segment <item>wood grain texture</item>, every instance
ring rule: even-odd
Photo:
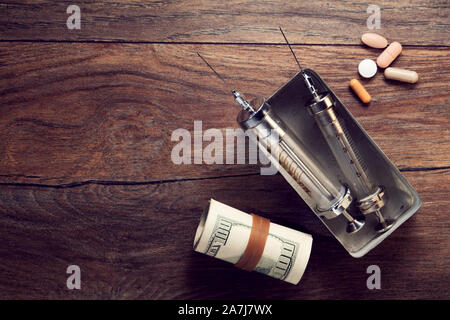
[[[340,246],[280,175],[263,177],[257,175],[196,181],[182,181],[141,186],[89,185],[65,188],[1,186],[0,211],[0,298],[56,298],[177,299],[181,298],[200,299],[224,298],[285,299],[321,299],[450,298],[448,290],[442,290],[448,285],[450,256],[448,244],[450,240],[449,224],[444,206],[450,205],[448,197],[450,170],[436,170],[424,174],[420,172],[405,172],[406,176],[422,197],[424,204],[418,212],[379,246],[362,258],[354,259]],[[193,237],[202,211],[210,197],[249,212],[255,212],[281,224],[314,234],[313,250],[309,265],[299,285],[295,286],[255,273],[250,273],[234,268],[230,264],[196,253],[192,249]],[[71,291],[65,288],[66,276],[65,270],[69,264],[78,264],[82,271],[82,289]],[[379,265],[382,272],[382,290],[371,291],[366,288],[366,268],[373,264]],[[258,202],[250,201],[257,194],[270,196],[258,197]]]
[[[385,80],[382,74],[363,82],[374,99],[370,106],[362,106],[348,88],[348,80],[357,77],[357,65],[364,58],[376,58],[380,51],[360,45],[360,35],[366,31],[367,3],[340,1],[238,1],[77,1],[82,13],[82,30],[68,30],[66,9],[73,1],[19,1],[0,2],[0,299],[46,298],[67,299],[270,299],[449,299],[450,241],[449,205],[450,193],[450,65],[448,1],[380,1],[382,34],[403,44],[405,50],[392,66],[416,70],[421,78],[415,86]],[[250,97],[257,95],[268,96],[298,72],[279,32],[278,25],[284,28],[303,66],[316,70],[328,83],[360,123],[419,193],[423,202],[421,209],[368,255],[354,260],[337,242],[280,175],[260,177],[258,166],[249,164],[209,165],[174,165],[169,157],[176,142],[170,136],[177,127],[193,131],[194,121],[202,120],[203,130],[235,128],[238,109],[226,89],[196,55],[199,50],[227,80]],[[314,235],[312,258],[298,287],[257,274],[241,271],[226,263],[194,252],[191,245],[200,216],[210,197],[247,212],[255,212],[276,222]],[[82,290],[69,291],[66,287],[66,267],[72,263],[82,267]],[[366,267],[379,264],[382,274],[382,291],[366,289]]]
[[[178,128],[184,128],[193,133],[194,121],[203,120],[203,130],[210,128],[237,128],[236,117],[238,108],[222,84],[194,53],[200,51],[237,87],[247,92],[268,96],[295,74],[296,70],[289,52],[284,46],[237,46],[86,44],[21,44],[12,46],[1,45],[0,78],[0,181],[20,183],[66,184],[89,180],[126,181],[151,181],[242,174],[258,171],[257,167],[246,165],[175,165],[171,160],[171,151],[178,141],[171,141],[171,133]],[[357,65],[362,57],[372,56],[374,52],[363,48],[294,46],[305,65],[312,67],[324,77],[374,140],[399,168],[450,167],[448,152],[450,145],[449,120],[449,96],[444,94],[450,90],[450,50],[414,48],[407,49],[394,65],[400,67],[413,66],[422,79],[414,86],[387,82],[381,74],[364,84],[374,99],[369,107],[362,106],[348,89],[348,80],[356,76]]]
[[[43,40],[110,41],[193,42],[252,43],[284,43],[277,26],[284,27],[293,43],[316,44],[359,44],[360,35],[367,30],[366,23],[369,15],[366,11],[370,3],[354,1],[259,1],[255,0],[235,1],[132,1],[114,0],[101,2],[83,0],[75,1],[81,10],[81,30],[68,30],[66,26],[67,15],[66,10],[74,1],[28,1],[1,2],[0,29],[0,40]],[[395,2],[384,0],[376,3],[381,9],[381,31],[392,41],[398,41],[405,45],[450,45],[448,36],[450,4],[446,1],[434,0],[400,0]]]

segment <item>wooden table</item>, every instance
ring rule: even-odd
[[[411,85],[386,81],[381,73],[364,84],[374,99],[369,107],[362,106],[348,89],[348,81],[357,76],[357,65],[363,58],[376,58],[380,51],[360,45],[360,35],[367,31],[367,3],[347,3],[343,1],[306,1],[262,2],[249,0],[206,2],[77,1],[81,11],[81,30],[66,28],[68,1],[41,1],[0,2],[0,298],[117,299],[311,299],[450,298],[449,244],[450,152],[450,78],[449,3],[445,1],[377,1],[381,9],[381,34],[404,45],[404,52],[392,65],[417,71],[420,75],[419,84]],[[349,256],[280,175],[260,177],[258,166],[246,164],[210,165],[203,164],[175,165],[169,156],[175,144],[170,135],[177,127],[193,131],[194,121],[201,120],[203,128],[238,128],[235,120],[238,110],[227,90],[195,54],[199,50],[234,86],[251,95],[270,95],[297,72],[296,66],[277,27],[283,27],[302,64],[318,71],[376,142],[420,194],[424,204],[416,214],[369,254],[359,260]],[[247,212],[255,212],[279,223],[314,235],[311,259],[300,285],[295,286],[254,273],[247,273],[222,262],[194,252],[191,245],[201,212],[211,197]],[[82,290],[68,290],[66,269],[70,264],[81,267]],[[366,289],[367,267],[375,264],[381,268],[381,290]]]

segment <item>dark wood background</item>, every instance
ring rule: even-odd
[[[357,65],[363,58],[376,58],[380,51],[361,46],[360,35],[366,31],[367,3],[339,1],[225,1],[209,2],[187,1],[76,1],[81,9],[81,30],[66,29],[67,7],[72,1],[11,1],[0,3],[0,298],[115,299],[213,299],[232,298],[291,299],[323,299],[450,298],[449,206],[450,202],[450,107],[450,74],[449,5],[448,1],[377,1],[381,9],[381,34],[404,45],[404,50],[393,66],[416,70],[420,75],[419,84],[411,85],[385,81],[381,73],[364,84],[374,99],[370,106],[362,106],[348,89],[348,81],[357,75]],[[203,128],[236,128],[237,107],[222,85],[195,54],[198,50],[236,87],[250,94],[270,95],[298,71],[277,27],[283,27],[303,65],[315,69],[331,86],[370,135],[420,194],[423,204],[419,212],[364,258],[354,259],[348,255],[280,175],[261,177],[256,165],[175,165],[170,161],[172,131],[177,128],[192,130],[194,120],[203,120]],[[278,223],[313,234],[314,240],[310,262],[300,284],[295,286],[258,274],[241,271],[226,263],[195,253],[191,246],[201,212],[211,197],[247,212],[255,212]],[[67,290],[65,268],[71,264],[82,267],[82,290]],[[366,268],[373,263],[381,267],[382,290],[366,289]]]

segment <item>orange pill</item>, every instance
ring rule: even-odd
[[[352,79],[349,84],[352,89],[361,100],[361,101],[365,103],[369,103],[371,101],[371,97],[370,95],[361,83],[356,79]]]
[[[401,44],[397,42],[393,42],[380,54],[376,61],[378,66],[381,68],[385,68],[389,66],[400,54],[402,52],[402,48]]]

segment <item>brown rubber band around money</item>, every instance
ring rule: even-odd
[[[268,235],[269,231],[270,224],[270,220],[256,215],[252,214],[252,228],[250,234],[249,240],[247,244],[246,248],[243,254],[239,260],[235,265],[237,267],[248,271],[252,271],[256,266],[262,257]]]

